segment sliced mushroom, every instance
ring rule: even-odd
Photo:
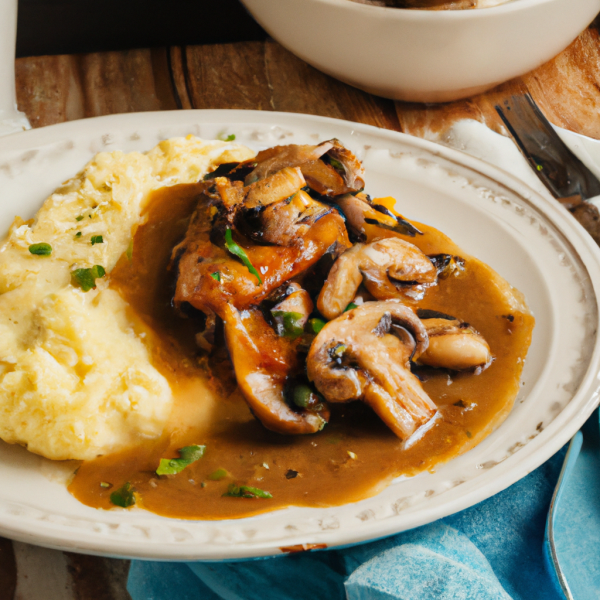
[[[246,176],[246,186],[266,177],[286,167],[298,167],[306,163],[317,160],[334,146],[333,142],[327,141],[315,146],[307,145],[297,145],[277,146],[259,152],[255,158],[247,162],[255,164],[255,168]]]
[[[288,321],[293,321],[293,327],[303,329],[310,315],[313,311],[314,307],[312,300],[308,292],[295,283],[291,283],[288,288],[288,295],[271,309],[271,313],[274,317],[279,326],[277,331],[282,335],[286,335],[286,326],[289,327],[286,322],[286,316],[293,315]]]
[[[346,402],[360,399],[369,405],[400,439],[405,440],[433,417],[438,409],[422,388],[421,383],[410,371],[409,360],[414,350],[421,355],[426,350],[428,341],[424,326],[411,309],[396,301],[369,302],[344,314],[326,325],[317,336],[311,347],[307,360],[307,373],[321,394],[330,402]],[[399,325],[406,331],[410,332],[411,342],[390,333],[393,325]]]
[[[236,222],[237,226],[252,239],[259,242],[284,246],[288,246],[294,243],[302,236],[321,218],[335,209],[313,199],[305,191],[300,191],[290,197],[266,207],[257,207],[241,211]]]
[[[335,167],[339,165],[343,171],[342,175],[345,183],[349,190],[355,191],[363,189],[365,185],[364,178],[364,169],[361,163],[351,151],[343,146],[336,138],[330,141],[334,146],[326,153],[329,158],[329,163]]]
[[[365,239],[366,231],[366,225],[372,225],[376,227],[412,237],[423,233],[409,222],[402,217],[393,213],[386,207],[382,205],[372,203],[366,194],[344,194],[343,196],[335,198],[334,201],[340,208],[347,219],[347,225],[355,234],[360,239]]]
[[[429,345],[426,351],[415,355],[415,360],[422,364],[437,368],[444,368],[454,370],[485,369],[492,363],[492,356],[490,348],[485,339],[470,325],[448,315],[442,315],[433,311],[417,311],[428,333]]]
[[[287,379],[298,369],[293,343],[283,337],[279,337],[267,324],[258,309],[240,312],[229,304],[225,310],[226,315],[224,319],[225,337],[239,387],[252,412],[267,429],[284,434],[305,434],[318,432],[325,426],[329,418],[329,410],[325,404],[319,404],[314,410],[297,406],[292,407],[286,403],[284,394]]]
[[[356,244],[339,257],[332,268],[319,296],[317,305],[320,312],[328,319],[333,319],[342,313],[353,299],[362,282],[374,297],[381,300],[415,295],[416,288],[434,284],[437,280],[437,271],[432,262],[416,246],[398,238],[387,238],[366,244]]]

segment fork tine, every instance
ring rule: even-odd
[[[563,142],[533,100],[529,93],[514,95],[494,107],[522,152],[542,182],[557,199],[563,199],[563,204],[573,206],[577,204],[580,198],[584,200],[600,195],[600,182],[586,166],[577,158]]]

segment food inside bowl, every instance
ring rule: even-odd
[[[375,493],[395,477],[429,470],[476,445],[502,422],[514,403],[534,323],[522,295],[485,264],[463,252],[438,230],[402,217],[393,198],[371,198],[365,191],[365,173],[359,160],[336,139],[312,146],[278,146],[257,153],[229,142],[206,142],[191,137],[163,142],[148,154],[103,153],[50,197],[32,222],[16,220],[0,253],[0,366],[0,435],[5,441],[21,444],[48,458],[84,460],[68,488],[82,503],[101,508],[140,506],[168,517],[215,519],[241,517],[291,505],[324,506],[355,501]]]
[[[418,0],[351,0],[355,2],[374,6],[389,7],[407,9],[435,10],[456,10],[491,7],[506,3],[513,0]]]

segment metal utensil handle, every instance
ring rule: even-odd
[[[0,135],[31,129],[26,116],[17,109],[15,78],[15,56],[17,13],[18,0],[0,0]]]

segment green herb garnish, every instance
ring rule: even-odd
[[[82,234],[82,232],[77,232],[74,237],[77,238],[75,239],[81,238]]]
[[[217,137],[222,141],[227,142],[234,141],[236,138],[235,134],[231,134],[226,136],[224,132]]]
[[[100,244],[104,243],[103,240],[103,236],[101,235],[96,235],[91,237],[91,245]]]
[[[269,499],[273,497],[269,492],[261,490],[257,488],[248,486],[238,486],[234,484],[230,484],[227,492],[222,496],[229,497],[252,498],[260,498]]]
[[[130,241],[130,242],[126,251],[126,255],[128,259],[131,263],[132,259],[133,253],[133,237]]]
[[[335,169],[342,172],[343,174],[345,171],[345,169],[342,163],[336,159],[331,157],[327,157],[329,158],[329,164]]]
[[[156,471],[157,475],[171,475],[179,473],[189,465],[198,460],[204,455],[206,446],[202,445],[191,445],[179,449],[180,458],[166,459],[160,459],[160,464]]]
[[[127,508],[135,504],[136,502],[134,494],[134,490],[130,482],[126,482],[122,487],[111,494],[110,499],[111,503],[115,505],[123,508]]]
[[[44,243],[37,243],[29,246],[29,252],[34,255],[41,256],[50,256],[52,252],[52,248],[50,244]]]
[[[358,305],[353,302],[352,302],[348,304],[344,311],[345,312],[346,312],[355,308],[358,308]]]
[[[260,285],[262,284],[262,280],[258,272],[249,259],[246,253],[238,244],[233,241],[231,229],[227,229],[225,233],[225,244],[228,251],[236,256],[241,259],[243,263],[248,269],[258,280]]]
[[[341,358],[347,350],[348,349],[347,345],[340,343],[339,343],[330,350],[330,354],[337,358]]]
[[[221,275],[219,271],[212,273],[210,276],[215,280],[218,282],[222,281],[221,280]]]
[[[106,273],[104,268],[100,265],[95,265],[90,268],[83,268],[74,270],[71,274],[73,282],[80,287],[85,292],[95,288],[96,286],[95,279],[103,278]]]
[[[309,319],[308,324],[310,329],[313,333],[318,334],[323,328],[326,324],[326,321],[323,320],[318,318],[313,318]]]
[[[208,476],[208,479],[214,481],[218,481],[230,476],[229,472],[223,468],[219,468]]]
[[[76,221],[78,221],[78,222],[84,219],[84,217],[85,216],[81,215],[77,217],[76,216]]]
[[[310,405],[313,394],[313,392],[309,386],[305,385],[299,385],[294,389],[293,398],[294,404],[302,408],[306,408]]]
[[[278,321],[277,326],[278,334],[283,337],[295,339],[303,334],[303,328],[300,322],[303,318],[302,314],[297,312],[277,311],[272,311],[272,315]]]
[[[113,486],[110,483],[106,482],[101,482],[100,485],[103,488],[109,488]]]

